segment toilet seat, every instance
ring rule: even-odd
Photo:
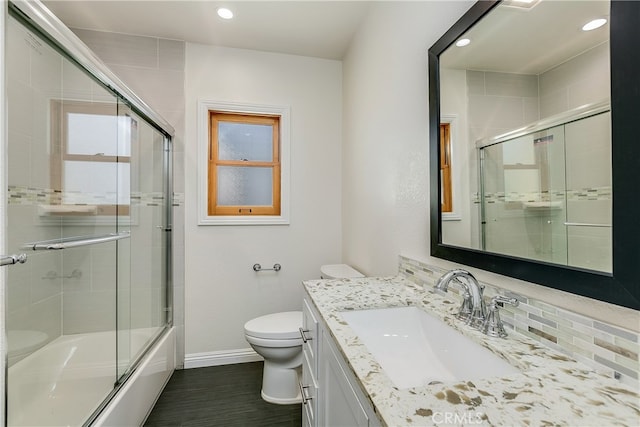
[[[250,335],[245,334],[245,339],[252,345],[270,348],[281,348],[301,346],[303,343],[302,338],[300,337],[293,339],[272,339],[255,337]]]
[[[270,314],[253,319],[245,323],[244,328],[247,336],[268,340],[286,340],[301,339],[299,330],[303,323],[302,311],[293,311],[291,312],[285,312]]]

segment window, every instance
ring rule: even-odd
[[[51,180],[52,188],[60,193],[60,198],[47,208],[47,214],[69,216],[103,215],[108,216],[129,214],[130,194],[130,166],[132,139],[136,132],[137,122],[128,115],[118,115],[117,103],[97,103],[81,101],[52,101],[52,133]]]
[[[198,104],[198,225],[289,225],[290,127],[289,107],[200,100]]]
[[[268,115],[254,115],[214,111],[210,111],[210,135],[208,175],[209,179],[208,192],[208,215],[280,215],[280,120],[278,116]]]

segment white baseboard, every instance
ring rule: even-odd
[[[251,348],[246,349],[243,349],[220,351],[186,354],[185,357],[184,368],[186,369],[214,366],[261,361],[264,359]]]

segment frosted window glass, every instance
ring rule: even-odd
[[[67,149],[69,154],[84,155],[95,155],[99,153],[108,156],[130,156],[131,122],[131,118],[124,116],[91,114],[73,113],[67,114]]]
[[[217,185],[218,199],[219,206],[267,206],[272,205],[272,168],[264,167],[243,167],[221,166],[218,169],[218,181]]]
[[[227,122],[219,122],[218,127],[218,156],[220,160],[238,160],[261,161],[273,161],[273,126],[269,125],[250,124]]]
[[[129,204],[130,196],[130,167],[128,163],[99,162],[65,161],[64,168],[64,182],[63,203],[77,204],[82,203],[98,205],[103,204]]]

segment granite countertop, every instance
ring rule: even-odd
[[[509,336],[505,339],[489,337],[473,329],[454,317],[459,307],[456,297],[428,292],[402,277],[332,280],[310,280],[304,282],[304,286],[372,404],[383,426],[470,425],[520,426],[638,426],[640,422],[640,396],[637,391],[523,335],[508,330]],[[508,360],[511,364],[521,369],[521,373],[504,377],[461,382],[453,382],[403,389],[396,388],[365,346],[341,317],[340,311],[402,306],[416,306],[437,317],[461,333]]]

